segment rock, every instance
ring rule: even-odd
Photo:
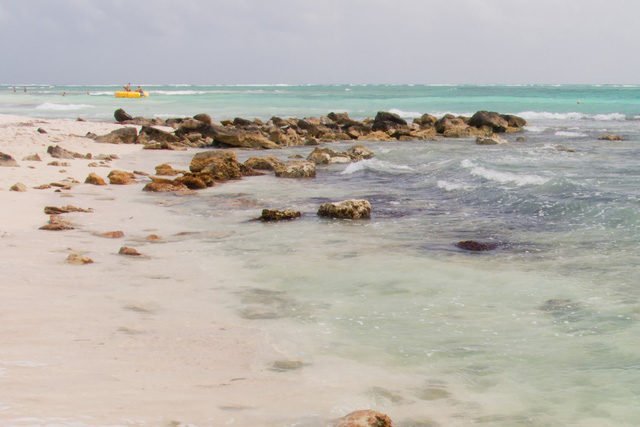
[[[10,187],[10,191],[19,192],[26,192],[27,190],[27,188],[25,184],[19,182],[17,183],[16,183]]]
[[[279,145],[265,137],[259,132],[246,131],[232,128],[219,128],[215,128],[215,133],[209,134],[214,140],[214,142],[225,146],[236,147],[260,149],[274,149],[279,148]]]
[[[39,228],[42,230],[55,231],[59,231],[70,230],[74,229],[73,225],[69,222],[61,218],[57,215],[51,215],[48,223]]]
[[[153,178],[152,182],[145,185],[142,191],[149,192],[183,192],[189,190],[186,185],[166,179],[158,178]]]
[[[135,144],[138,136],[138,132],[136,128],[132,127],[122,127],[111,132],[107,134],[95,137],[94,140],[99,143],[122,144]]]
[[[281,167],[283,164],[283,162],[277,158],[273,156],[269,156],[265,157],[252,157],[248,159],[244,163],[244,165],[250,168],[258,170],[273,170],[277,167]]]
[[[175,143],[179,142],[181,139],[176,135],[172,133],[159,129],[149,126],[142,126],[136,141],[139,143],[148,143],[152,141],[158,142]]]
[[[65,149],[57,145],[55,146],[50,146],[47,148],[47,152],[51,157],[61,159],[71,159],[85,157],[78,153],[72,152]]]
[[[623,141],[624,139],[621,135],[611,134],[605,134],[598,137],[598,140],[615,141]]]
[[[44,129],[40,127],[40,128],[37,129],[37,132],[41,134],[47,134],[48,132]]]
[[[466,241],[460,241],[454,245],[459,248],[464,250],[476,252],[483,251],[488,251],[493,250],[498,248],[498,243],[492,242],[482,242],[470,240]]]
[[[142,254],[140,253],[134,248],[124,246],[120,248],[118,253],[121,255],[130,256],[141,256]]]
[[[527,141],[526,137],[520,136],[516,138],[516,142],[525,142]]]
[[[350,126],[359,124],[360,123],[350,118],[347,112],[343,112],[339,113],[332,112],[327,115],[327,119],[328,118],[334,122],[342,126]]]
[[[115,239],[121,238],[125,235],[123,231],[111,231],[100,233],[97,235],[104,238]]]
[[[301,216],[301,212],[288,209],[283,210],[279,210],[263,209],[260,217],[258,218],[262,221],[267,222],[275,221],[290,220],[302,217]]]
[[[237,117],[233,119],[232,124],[237,127],[242,127],[251,126],[255,124],[252,121],[238,117]]]
[[[85,180],[85,183],[100,186],[107,185],[103,178],[94,173],[90,173]]]
[[[84,265],[93,263],[94,261],[90,258],[77,253],[73,253],[69,254],[66,260],[67,264],[78,265]]]
[[[423,114],[420,118],[416,118],[412,121],[417,124],[422,128],[427,127],[427,128],[434,127],[438,120],[438,118],[432,115],[428,114]]]
[[[339,419],[335,425],[335,427],[393,427],[392,420],[385,414],[371,410],[360,410],[351,413],[342,418]]]
[[[177,170],[175,170],[171,165],[164,163],[166,164],[161,164],[155,167],[155,173],[156,175],[165,176],[174,176],[178,175],[182,172]]]
[[[479,145],[493,145],[504,144],[508,143],[508,141],[496,135],[492,135],[494,136],[488,136],[484,137],[480,136],[477,137],[475,142]]]
[[[55,215],[69,213],[73,212],[86,213],[92,213],[94,209],[85,209],[77,207],[70,205],[60,207],[50,206],[46,206],[44,209],[44,213],[50,215]]]
[[[359,140],[368,141],[389,141],[393,140],[389,134],[385,132],[381,131],[376,131],[363,135],[358,138]]]
[[[25,161],[43,161],[37,153],[35,154],[29,155],[23,158],[22,160]]]
[[[563,152],[568,152],[572,153],[577,151],[576,150],[572,148],[569,148],[562,145],[557,145],[555,146],[556,150]]]
[[[331,163],[331,158],[338,156],[337,152],[328,148],[316,148],[307,156],[307,160],[316,164],[327,164]]]
[[[179,183],[184,185],[191,190],[195,190],[204,189],[208,187],[213,186],[213,178],[207,180],[205,177],[210,176],[206,174],[200,174],[200,176],[192,174],[185,174],[185,175],[174,180],[175,183]]]
[[[463,119],[454,116],[449,113],[441,118],[436,122],[435,127],[437,132],[444,135],[448,137],[460,137],[469,136],[470,134],[469,129],[468,131],[469,126],[465,123]]]
[[[516,129],[522,128],[527,125],[527,121],[523,118],[518,116],[505,114],[502,114],[501,117],[507,121],[510,128],[518,128]]]
[[[135,183],[135,175],[129,172],[118,170],[112,170],[108,175],[109,180],[111,185],[126,185]]]
[[[71,166],[70,163],[66,162],[52,161],[47,164],[47,166],[63,167],[67,167]]]
[[[53,187],[52,186],[48,184],[43,184],[32,188],[39,190],[49,189]]]
[[[366,147],[362,145],[355,145],[346,151],[346,154],[354,161],[360,161],[360,160],[373,158],[375,155],[373,151]]]
[[[76,119],[77,122],[86,122],[86,120],[84,118],[78,117]]]
[[[309,161],[301,160],[293,160],[282,164],[274,169],[276,177],[285,178],[315,178],[316,174],[316,168],[314,163]]]
[[[468,125],[478,128],[486,127],[491,129],[494,132],[503,133],[501,132],[506,132],[509,126],[509,122],[498,113],[494,112],[482,111],[478,111],[472,116],[468,122]]]
[[[322,204],[317,213],[318,216],[325,217],[343,219],[369,219],[371,216],[371,212],[372,208],[370,202],[366,200],[347,200],[339,202]]]
[[[228,151],[206,151],[197,154],[192,158],[189,169],[193,173],[204,173],[212,175],[214,179],[222,181],[233,179],[240,179],[243,175],[241,165],[237,160],[236,152]]]
[[[143,149],[148,150],[160,150],[181,151],[186,151],[186,147],[178,147],[168,142],[157,142],[152,141],[144,143]]]
[[[115,120],[118,122],[122,122],[130,120],[133,120],[133,117],[120,108],[120,109],[115,110],[114,115]]]
[[[162,239],[159,235],[153,234],[147,235],[145,239],[150,242],[157,242],[162,240]]]
[[[373,125],[372,130],[376,131],[380,130],[385,132],[391,129],[395,129],[399,127],[407,126],[407,122],[398,115],[393,113],[380,111],[376,115]]]
[[[199,121],[208,125],[211,125],[213,122],[211,116],[205,113],[201,113],[194,116],[193,117],[194,119]]]

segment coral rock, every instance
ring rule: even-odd
[[[371,212],[372,208],[370,202],[366,200],[348,200],[344,201],[331,203],[322,204],[317,212],[318,216],[325,217],[343,219],[369,219],[371,216]]]

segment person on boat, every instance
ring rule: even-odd
[[[141,94],[139,95],[144,95],[144,90],[140,87],[142,86],[137,86],[136,91],[137,92]]]
[[[123,87],[124,91],[129,92],[131,92],[131,83],[128,83],[124,86]]]

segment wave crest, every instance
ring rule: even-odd
[[[59,111],[69,111],[86,109],[95,107],[93,105],[83,104],[64,104],[48,103],[44,103],[34,107],[38,110]]]
[[[400,165],[389,162],[376,159],[369,159],[349,164],[340,174],[349,175],[360,171],[364,171],[368,170],[378,172],[393,174],[398,174],[412,172],[412,168],[406,165]]]
[[[519,186],[532,185],[542,185],[549,181],[549,179],[536,175],[528,175],[524,174],[522,175],[506,172],[499,171],[479,166],[467,159],[461,160],[461,166],[466,169],[469,169],[471,174],[485,179],[503,184],[513,183]]]

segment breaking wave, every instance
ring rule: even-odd
[[[350,164],[340,173],[344,175],[349,175],[357,172],[369,170],[372,171],[393,174],[398,174],[412,172],[412,168],[406,165],[400,165],[376,159],[368,159],[353,163]]]
[[[559,113],[547,112],[524,111],[516,114],[528,120],[538,120],[542,119],[551,120],[578,120],[589,119],[599,121],[622,121],[627,119],[626,115],[619,113],[600,114],[592,115],[576,112]]]
[[[530,185],[541,185],[546,183],[549,179],[536,175],[528,175],[524,174],[522,175],[506,172],[499,171],[479,166],[467,159],[461,160],[461,166],[466,169],[469,169],[471,174],[485,179],[503,184],[509,183],[513,183],[519,186]]]
[[[94,108],[94,106],[85,104],[64,104],[48,103],[44,103],[37,106],[36,107],[37,110],[60,111],[70,111],[86,109],[90,108]]]

